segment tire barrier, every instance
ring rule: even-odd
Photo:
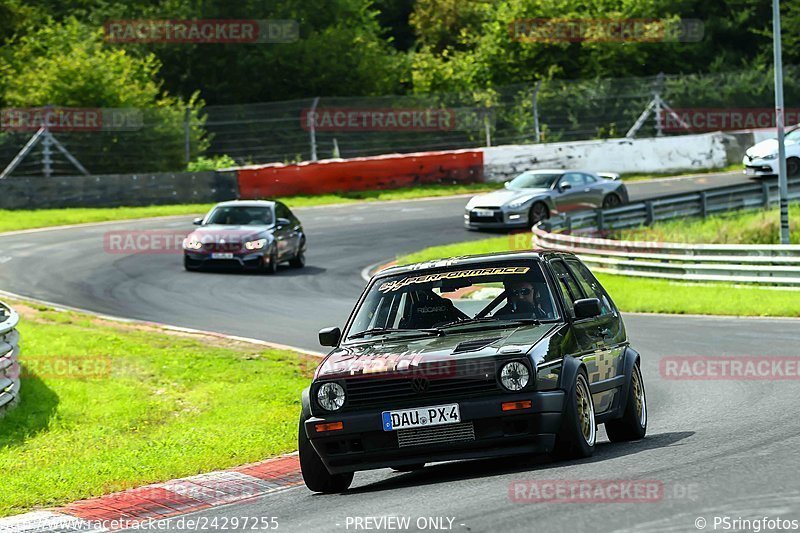
[[[20,390],[20,367],[18,362],[20,334],[16,329],[19,318],[16,312],[0,301],[0,416],[17,403]]]

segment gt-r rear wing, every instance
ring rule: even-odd
[[[612,180],[619,180],[620,178],[620,174],[616,173],[606,172],[597,172],[597,175],[603,178],[609,179]]]

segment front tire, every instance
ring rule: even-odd
[[[607,209],[614,208],[620,206],[622,203],[620,196],[615,193],[609,193],[603,200],[602,208]]]
[[[532,226],[550,217],[549,208],[542,202],[535,202],[532,206],[529,213],[529,225]]]
[[[294,268],[303,268],[306,263],[304,252],[302,248],[298,253],[290,262],[290,266]]]
[[[275,249],[270,252],[268,260],[262,265],[262,272],[271,275],[276,273],[278,265],[277,257],[277,253]]]
[[[592,397],[590,391],[586,371],[582,368],[577,374],[575,380],[567,393],[566,410],[562,424],[561,430],[557,436],[553,455],[558,459],[564,460],[586,458],[593,454],[596,442],[597,428]]]
[[[352,472],[348,473],[334,474],[329,473],[323,462],[317,454],[306,435],[302,417],[301,417],[298,432],[298,446],[301,471],[305,485],[310,491],[328,494],[333,493],[340,493],[346,491],[352,482],[354,475]]]
[[[647,408],[646,395],[639,365],[633,367],[625,411],[620,419],[612,420],[605,423],[606,432],[611,442],[620,442],[638,440],[645,436],[647,428]]]

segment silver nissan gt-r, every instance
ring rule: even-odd
[[[580,170],[560,170],[533,170],[524,172],[505,184],[505,189],[475,196],[467,204],[464,216],[465,227],[469,229],[501,229],[528,228],[540,221],[557,214],[587,209],[616,207],[628,202],[628,191],[617,173],[602,173]]]

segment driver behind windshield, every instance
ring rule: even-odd
[[[544,319],[551,318],[551,312],[548,298],[544,296],[536,285],[530,281],[522,280],[518,281],[505,281],[504,284],[507,303],[493,315],[498,318],[535,318]]]

